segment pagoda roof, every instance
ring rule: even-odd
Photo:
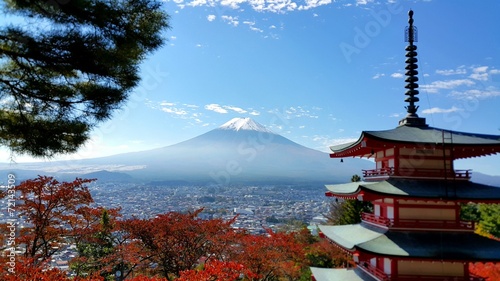
[[[320,231],[327,237],[341,247],[351,251],[359,250],[360,251],[383,256],[395,256],[405,258],[436,259],[468,261],[472,260],[477,261],[500,261],[500,242],[492,239],[487,238],[471,232],[446,232],[430,231],[426,232],[404,231],[393,231],[371,225],[364,223],[353,225],[319,226]]]
[[[425,148],[432,148],[439,146],[445,145],[454,147],[458,152],[455,158],[465,158],[500,153],[500,135],[493,135],[469,133],[453,131],[426,126],[414,126],[402,125],[390,130],[374,131],[363,131],[359,139],[353,142],[332,146],[330,148],[332,152],[331,157],[364,156],[370,157],[374,150],[399,146]]]
[[[312,274],[315,278],[312,280],[321,281],[343,281],[347,280],[352,281],[374,281],[377,280],[358,268],[335,268],[337,269],[330,268],[326,268],[310,267]]]
[[[460,201],[487,202],[500,202],[500,188],[493,186],[467,181],[422,180],[412,180],[397,178],[390,178],[384,181],[362,182],[353,182],[344,184],[326,185],[327,190],[327,195],[342,198],[355,199],[361,194],[372,199],[388,197],[411,198],[443,199],[447,198]]]

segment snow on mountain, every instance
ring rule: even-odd
[[[232,130],[236,131],[243,130],[251,130],[260,132],[273,133],[273,132],[262,125],[256,122],[250,118],[234,118],[219,127],[219,129],[228,130]]]

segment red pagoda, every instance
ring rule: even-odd
[[[500,262],[500,242],[475,234],[475,226],[473,222],[460,220],[461,205],[471,202],[478,203],[500,203],[500,188],[471,182],[471,170],[454,170],[454,160],[495,154],[500,152],[500,136],[468,133],[446,130],[428,126],[425,119],[417,115],[418,89],[416,40],[416,29],[413,25],[413,11],[410,10],[406,38],[409,43],[406,49],[406,89],[407,115],[395,129],[382,131],[364,131],[356,142],[331,147],[331,158],[362,157],[374,159],[375,169],[363,171],[363,181],[327,186],[326,196],[372,202],[374,212],[362,214],[362,222],[354,225],[319,226],[321,235],[352,255],[357,267],[349,269],[332,269],[312,268],[313,280],[320,281],[347,280],[402,280],[407,281],[462,280],[475,281],[484,280],[469,273],[469,262]]]

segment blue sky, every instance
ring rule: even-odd
[[[415,22],[418,29],[418,49],[420,88],[419,116],[427,118],[429,126],[460,131],[500,135],[500,34],[497,29],[500,2],[495,0],[474,1],[470,0],[387,1],[353,0],[336,1],[326,0],[172,0],[163,3],[171,18],[171,28],[165,35],[168,40],[164,47],[148,58],[141,67],[143,81],[122,109],[116,112],[111,120],[96,128],[89,143],[76,154],[62,156],[57,159],[87,158],[155,148],[174,144],[212,130],[234,117],[250,117],[274,131],[302,145],[327,152],[328,146],[357,139],[363,130],[382,130],[395,128],[405,113],[404,92],[404,29],[407,23],[409,9],[413,9]],[[457,168],[468,168],[490,174],[500,175],[500,156],[458,162]],[[2,150],[0,161],[9,161],[9,152]],[[23,156],[16,156],[16,162],[33,161]]]

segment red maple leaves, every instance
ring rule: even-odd
[[[267,231],[264,235],[256,235],[232,228],[236,217],[230,220],[214,219],[206,220],[199,217],[202,209],[186,213],[171,212],[148,219],[121,219],[120,210],[91,206],[93,200],[87,187],[93,180],[77,179],[71,182],[59,182],[52,177],[41,177],[23,182],[16,189],[19,203],[16,207],[17,215],[24,220],[26,227],[20,230],[15,240],[17,249],[25,249],[23,254],[15,257],[15,273],[7,271],[9,256],[2,256],[3,270],[0,274],[0,279],[9,281],[28,280],[97,280],[114,279],[119,271],[121,280],[150,281],[170,280],[185,281],[204,281],[261,280],[297,280],[306,273],[309,265],[316,265],[333,254],[332,249],[320,245],[307,230],[291,233]],[[50,267],[50,261],[57,252],[70,245],[76,246],[77,256],[70,261],[69,265],[75,276],[67,278],[67,273]],[[3,233],[11,231],[3,227]]]

